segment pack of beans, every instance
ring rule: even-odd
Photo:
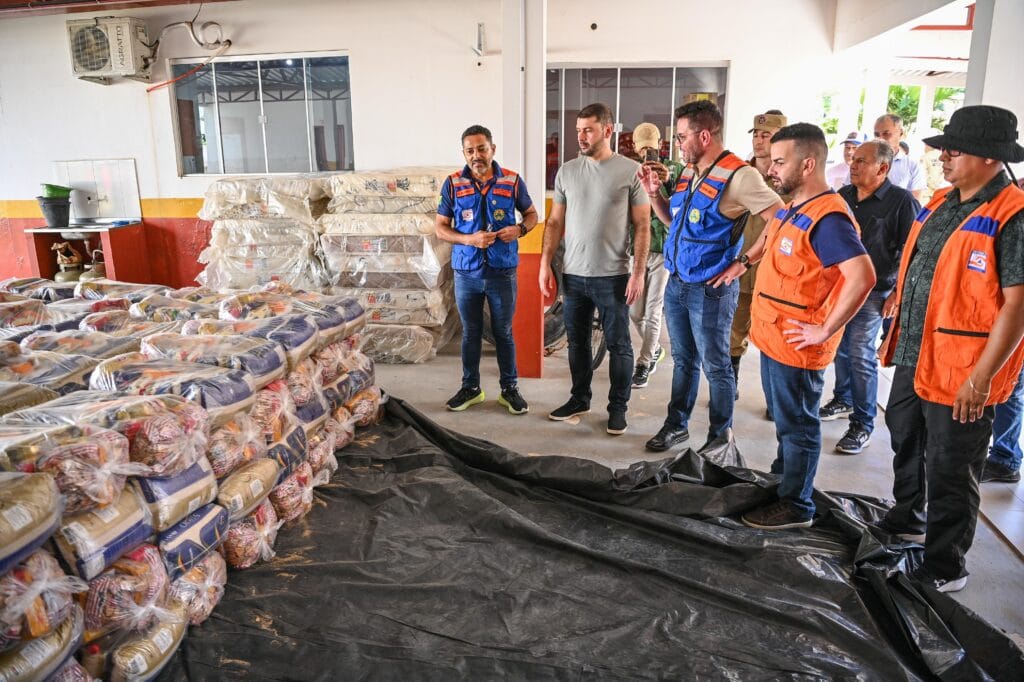
[[[171,579],[176,580],[219,546],[223,539],[229,523],[229,513],[225,508],[215,504],[209,504],[200,508],[157,536],[159,549]]]
[[[210,427],[208,414],[204,409],[184,398],[172,395],[132,395],[103,391],[79,391],[33,408],[10,413],[3,420],[8,423],[64,425],[89,424],[117,431],[129,440],[129,459],[148,468],[148,472],[139,475],[172,476],[192,466],[205,452]]]
[[[63,510],[64,501],[52,476],[41,473],[12,473],[0,472],[0,575],[4,574],[26,559],[53,535],[59,524]]]
[[[77,426],[48,426],[19,423],[0,423],[0,470],[31,473],[38,472],[51,474],[65,499],[65,513],[72,514],[87,511],[116,502],[124,487],[127,476],[146,472],[145,468],[129,463],[129,446],[127,438],[115,431],[87,425]]]
[[[218,490],[217,481],[211,466],[206,456],[200,456],[198,460],[189,468],[171,477],[140,477],[132,479],[131,484],[149,510],[154,528],[159,532],[166,530],[201,507],[216,500]]]
[[[7,651],[28,641],[51,634],[70,615],[75,603],[73,595],[87,590],[87,583],[80,579],[65,575],[56,559],[47,551],[39,549],[0,577],[0,652]]]
[[[148,511],[132,490],[126,489],[114,504],[88,512],[64,516],[58,530],[54,535],[55,544],[65,562],[74,574],[86,580],[90,580],[96,577],[123,555],[146,541],[154,532]]]

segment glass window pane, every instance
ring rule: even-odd
[[[710,100],[714,102],[724,111],[726,86],[727,67],[699,67],[695,68],[676,68],[676,93],[675,102],[677,107],[692,101],[701,100]]]
[[[262,173],[267,171],[265,160],[263,129],[260,121],[261,105],[259,98],[258,69],[256,61],[215,63],[215,72],[219,110],[219,120],[224,161],[223,173]]]
[[[670,136],[667,129],[672,119],[671,113],[673,80],[671,68],[648,68],[622,69],[620,76],[620,112],[618,120],[622,125],[622,130],[619,134],[618,153],[639,161],[638,151],[633,148],[632,132],[639,123],[648,122],[658,127],[661,132],[662,145],[661,156],[667,158],[670,147]]]
[[[213,66],[206,65],[195,73],[177,82],[174,87],[183,174],[222,173],[221,167],[219,134],[216,120],[213,87]],[[172,77],[176,78],[194,69],[195,64],[178,64],[172,66]]]
[[[314,169],[318,171],[349,170],[354,169],[351,96],[348,56],[308,59],[307,73],[310,102],[310,130],[314,161]]]
[[[553,189],[555,175],[559,166],[561,113],[561,70],[550,68],[547,72],[546,97],[546,128],[545,132],[546,142],[546,189]]]
[[[563,162],[576,158],[580,154],[576,136],[576,117],[580,110],[590,104],[598,102],[606,104],[612,111],[613,121],[617,121],[615,109],[617,85],[617,69],[611,68],[599,69],[565,69],[565,100]]]
[[[268,172],[309,172],[310,168],[303,62],[301,58],[289,59],[263,60],[259,63],[262,82],[263,112],[265,120],[268,167]]]

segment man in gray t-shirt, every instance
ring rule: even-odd
[[[582,155],[558,169],[551,212],[546,221],[539,279],[541,294],[547,297],[555,291],[555,281],[550,264],[564,236],[563,303],[572,385],[571,400],[549,414],[549,418],[560,422],[590,411],[592,375],[591,330],[595,309],[599,314],[609,354],[610,383],[607,432],[614,435],[624,434],[634,358],[629,332],[629,306],[642,294],[650,239],[650,203],[638,177],[639,164],[613,152],[609,144],[612,131],[612,114],[605,104],[592,104],[582,109],[577,118],[577,135]],[[629,257],[630,224],[636,234],[632,269]]]

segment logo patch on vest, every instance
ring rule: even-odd
[[[781,239],[780,250],[784,255],[792,255],[793,249],[793,241],[789,237]]]
[[[700,222],[701,215],[699,209],[693,208],[690,212],[688,218],[690,222],[695,224]]]
[[[463,209],[461,213],[462,220],[466,222],[471,222],[474,218],[474,213],[473,209],[469,208],[467,209]]]
[[[979,250],[972,250],[967,265],[967,269],[982,273],[986,273],[987,269],[987,253]]]
[[[499,221],[505,220],[506,212],[502,209],[494,209],[493,214],[494,220]]]

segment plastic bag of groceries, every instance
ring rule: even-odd
[[[229,527],[222,549],[227,563],[231,568],[242,569],[247,568],[258,562],[264,562],[272,560],[275,554],[273,549],[278,531],[283,524],[278,518],[270,499],[264,499],[252,512]]]
[[[125,353],[138,352],[140,345],[140,339],[132,337],[119,337],[101,332],[74,330],[65,331],[36,331],[21,340],[20,345],[24,351],[48,351],[62,354],[83,355],[99,359],[104,359]]]
[[[87,388],[90,376],[100,360],[88,356],[63,354],[46,351],[35,351],[23,352],[20,346],[8,341],[0,341],[0,381],[28,383],[50,389],[62,395]]]
[[[0,472],[0,575],[5,574],[23,561],[51,537],[57,528],[63,511],[64,501],[52,476],[40,473],[12,473]]]
[[[218,552],[211,552],[172,583],[168,595],[170,601],[178,604],[184,609],[190,624],[198,625],[207,620],[222,597],[227,579],[227,568],[225,558]]]
[[[263,435],[263,431],[252,417],[242,412],[211,433],[209,441],[207,455],[215,476],[219,479],[223,479],[244,464],[259,458],[265,457],[267,453],[267,443]]]
[[[50,680],[52,675],[61,669],[81,643],[83,631],[83,620],[81,608],[74,604],[69,615],[51,632],[11,651],[0,653],[0,680],[12,682],[34,682],[38,680]]]
[[[115,503],[120,496],[128,476],[145,473],[148,468],[129,462],[129,441],[122,435],[114,431],[90,425],[65,425],[55,426],[18,423],[0,423],[0,470],[30,473],[38,472],[52,475],[65,499],[65,514],[75,514]]]
[[[209,416],[203,408],[184,398],[172,395],[133,395],[100,391],[79,391],[36,407],[11,413],[4,418],[7,423],[67,425],[88,424],[112,429],[128,438],[130,461],[148,467],[147,476],[172,476],[191,467],[205,453],[210,431]]]
[[[75,297],[97,300],[107,298],[125,298],[133,302],[137,302],[152,294],[164,294],[170,289],[166,286],[121,282],[102,278],[85,281],[79,281],[75,287]]]
[[[180,395],[204,407],[209,414],[212,426],[217,426],[227,421],[236,413],[246,409],[252,404],[254,397],[253,378],[248,373],[237,370],[230,370],[208,365],[170,360],[155,360],[139,353],[122,355],[101,362],[92,373],[90,387],[94,390],[120,391],[141,394],[167,394]]]
[[[75,603],[72,595],[87,590],[88,584],[81,579],[65,575],[56,559],[47,551],[40,548],[0,577],[0,652],[9,650],[25,642],[50,634],[70,615]]]
[[[289,368],[293,367],[311,354],[320,344],[319,332],[315,319],[305,315],[283,315],[277,317],[248,320],[198,320],[185,323],[181,330],[182,335],[241,335],[265,339],[276,343],[284,349]]]
[[[179,289],[171,290],[166,295],[171,298],[203,304],[217,306],[221,300],[237,292],[230,291],[225,292],[206,287],[187,287]]]
[[[216,318],[217,314],[216,306],[179,299],[160,294],[152,294],[132,304],[129,309],[130,316],[139,320],[146,320],[154,322],[171,322],[179,320],[185,320],[207,318]]]
[[[84,604],[85,641],[90,642],[108,633],[116,631],[122,632],[145,631],[157,622],[171,622],[180,618],[179,614],[168,610],[167,599],[170,581],[158,548],[151,544],[142,544],[124,555],[98,576],[89,582]]]
[[[27,278],[11,278],[0,281],[0,291],[16,294],[45,301],[55,301],[73,297],[77,282],[56,282],[46,279],[34,277]]]
[[[57,393],[49,389],[29,384],[5,381],[0,383],[0,416],[16,411],[51,401],[58,397]]]
[[[430,360],[436,355],[435,338],[427,329],[417,326],[368,324],[360,337],[361,344],[360,350],[376,362],[387,364],[417,364]]]
[[[182,361],[210,365],[247,372],[253,377],[254,388],[258,389],[285,374],[287,363],[284,349],[275,342],[260,338],[237,335],[201,335],[189,336],[172,333],[151,335],[142,340],[141,353],[149,358]]]
[[[130,552],[148,539],[154,532],[149,511],[130,488],[123,492],[115,503],[89,512],[64,516],[58,530],[54,535],[55,544],[66,563],[76,575],[87,580],[95,578],[125,553]]]

